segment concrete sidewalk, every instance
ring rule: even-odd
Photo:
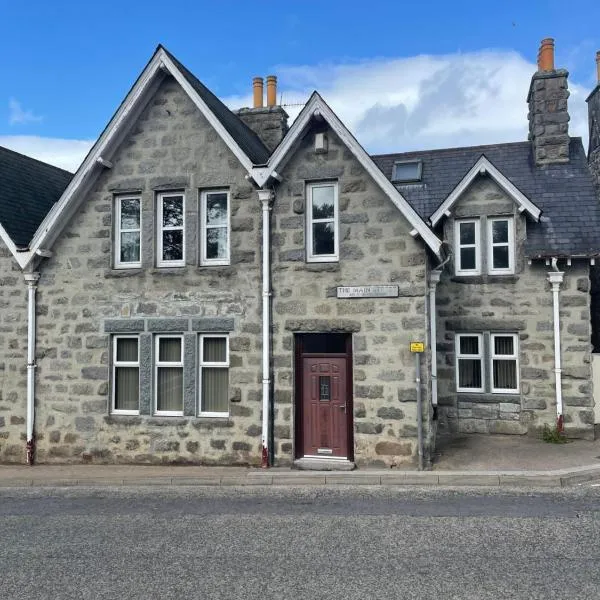
[[[102,465],[10,465],[0,466],[0,487],[81,486],[266,486],[334,485],[435,486],[465,486],[562,487],[600,479],[600,440],[593,442],[578,440],[560,445],[547,444],[531,437],[470,435],[463,435],[450,438],[440,438],[432,470],[419,472],[414,469],[362,469],[349,472],[329,472],[299,471],[286,468],[261,469],[240,467]]]

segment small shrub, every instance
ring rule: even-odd
[[[548,443],[558,444],[567,443],[567,439],[564,433],[560,432],[557,425],[551,427],[545,424],[543,428],[542,435],[542,440]]]

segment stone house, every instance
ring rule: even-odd
[[[536,433],[546,424],[563,428],[568,435],[593,438],[596,419],[592,373],[591,270],[600,251],[598,181],[600,87],[590,94],[590,149],[587,159],[580,139],[568,136],[567,72],[553,67],[553,45],[545,39],[529,93],[530,140],[525,142],[376,156],[367,153],[316,91],[289,129],[286,111],[276,104],[276,77],[267,77],[267,106],[263,106],[263,79],[254,78],[254,107],[231,112],[167,50],[160,45],[75,175],[0,148],[1,325],[0,340],[0,461],[243,464],[269,464],[332,469],[366,465],[389,466],[431,458],[437,430],[517,434]]]

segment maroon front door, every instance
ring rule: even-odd
[[[315,457],[348,458],[348,421],[351,409],[351,403],[348,396],[347,357],[303,356],[301,360],[302,380],[301,392],[302,432],[302,448],[301,455]]]

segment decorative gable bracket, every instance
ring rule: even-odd
[[[488,174],[518,205],[520,214],[526,211],[537,223],[541,215],[541,209],[530,200],[505,176],[483,155],[478,160],[448,196],[430,217],[430,221],[433,226],[437,225],[444,216],[450,216],[452,208],[468,187],[478,175]]]

